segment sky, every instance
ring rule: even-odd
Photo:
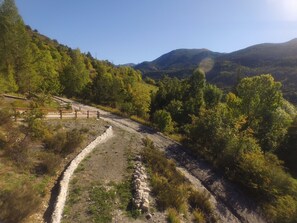
[[[297,0],[83,0],[15,0],[20,13],[26,24],[40,33],[57,40],[61,43],[72,48],[78,48],[83,52],[90,52],[95,58],[107,60],[115,64],[137,63],[153,60],[165,53],[180,48],[205,48],[218,52],[232,52],[258,43],[278,43],[285,42],[297,37]]]

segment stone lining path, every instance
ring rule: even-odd
[[[78,166],[81,161],[99,144],[102,143],[112,137],[113,133],[112,127],[110,126],[103,134],[99,136],[92,142],[73,159],[68,167],[65,171],[62,179],[60,182],[60,190],[52,217],[52,223],[60,223],[61,221],[63,210],[65,203],[68,191],[68,188],[70,180],[75,170]]]

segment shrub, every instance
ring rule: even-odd
[[[287,195],[288,196],[281,196],[276,199],[273,203],[274,204],[268,204],[264,206],[264,209],[268,218],[272,220],[273,222],[282,223],[292,223],[296,222],[297,216],[296,211],[297,205],[296,200],[294,200],[291,196]]]
[[[44,123],[41,119],[34,119],[30,121],[28,127],[30,134],[33,138],[39,139],[43,139],[44,138],[48,135],[50,134],[48,129]]]
[[[159,110],[155,112],[153,116],[153,121],[156,125],[156,126],[160,131],[165,132],[172,132],[174,130],[174,126],[170,113],[165,110]]]
[[[17,144],[7,146],[7,147],[5,150],[5,156],[6,156],[15,163],[18,167],[22,167],[23,170],[28,168],[29,166],[30,168],[31,161],[28,153],[29,149],[29,139],[26,139],[26,138]]]
[[[213,209],[211,204],[209,201],[210,195],[208,192],[204,191],[191,190],[188,200],[191,207],[196,210],[198,209],[209,215],[212,215]]]
[[[46,174],[53,175],[55,174],[61,158],[57,155],[52,153],[42,153],[39,157],[40,163],[38,163],[35,167],[35,171],[36,173],[41,175]]]
[[[188,208],[188,204],[190,204],[193,210],[198,209],[209,216],[207,220],[211,222],[217,222],[213,216],[212,206],[209,201],[209,195],[202,192],[194,191],[191,186],[191,185],[186,179],[176,168],[175,163],[171,160],[166,159],[163,153],[156,149],[150,140],[146,139],[143,143],[147,146],[142,153],[143,159],[151,173],[151,178],[152,191],[156,198],[157,205],[159,210],[173,209],[172,214],[173,217],[168,218],[169,222],[174,222],[174,212],[178,211],[179,212],[186,213]]]
[[[180,211],[182,211],[182,210],[187,202],[187,188],[182,184],[175,184],[170,182],[171,179],[168,179],[162,176],[154,175],[152,177],[152,182],[153,192],[156,196],[156,201],[159,209],[161,210],[165,210],[168,208],[174,208]]]
[[[10,120],[11,122],[11,114],[9,110],[7,109],[0,109],[0,126],[9,122]]]
[[[80,132],[80,131],[76,129],[70,130],[72,131],[67,132],[67,138],[66,143],[63,148],[62,153],[67,155],[68,154],[74,152],[77,147],[81,144],[83,140],[83,136]]]
[[[58,153],[61,153],[62,150],[67,141],[67,135],[66,131],[60,131],[55,134],[56,135],[51,135],[44,140],[45,146],[46,149],[54,151]]]
[[[180,223],[179,217],[178,215],[178,211],[177,213],[176,209],[172,208],[170,208],[166,211],[168,212],[168,216],[167,218],[169,223]]]
[[[45,148],[49,150],[52,150],[56,152],[61,154],[66,155],[73,152],[81,143],[83,141],[83,137],[82,132],[76,129],[74,129],[68,132],[64,131],[61,131],[56,134],[45,139]]]
[[[6,191],[0,191],[0,220],[4,222],[21,222],[21,221],[35,212],[41,203],[41,201],[35,190],[31,187],[31,182],[26,182],[22,184],[22,185],[10,190]]]
[[[206,223],[206,220],[204,214],[198,209],[196,209],[193,213],[193,215],[194,219],[193,219],[195,223]]]

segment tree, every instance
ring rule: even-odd
[[[174,128],[174,127],[170,113],[165,110],[158,110],[154,113],[153,118],[153,120],[159,130],[165,132],[172,132]]]
[[[62,75],[61,76],[61,82],[64,88],[64,93],[68,96],[75,96],[79,95],[90,81],[90,76],[88,71],[84,63],[83,57],[79,50],[75,50],[71,50],[69,53],[71,58],[71,62],[65,68]]]
[[[236,89],[237,89],[238,97],[241,99],[240,108],[241,113],[246,116],[247,121],[243,130],[250,128],[254,133],[260,142],[263,150],[267,151],[276,149],[279,144],[285,135],[292,120],[288,114],[281,108],[284,100],[281,91],[281,82],[275,82],[272,76],[267,74],[253,77],[245,78],[241,80]]]
[[[191,76],[187,81],[188,86],[184,97],[185,101],[184,106],[185,113],[189,115],[198,115],[200,111],[200,110],[204,105],[205,104],[204,99],[204,90],[206,83],[205,74],[202,70],[198,69],[196,69]]]
[[[19,14],[15,4],[14,0],[4,0],[0,6],[0,71],[2,82],[8,85],[7,90],[10,91],[17,91],[19,86],[19,91],[24,92],[28,92],[32,86],[31,87],[31,82],[35,77],[34,71],[32,69],[32,58],[30,46],[30,40],[23,21]]]
[[[207,108],[210,108],[216,106],[221,100],[223,94],[221,90],[214,85],[208,84],[207,83],[204,89],[204,92],[203,92],[205,104]]]

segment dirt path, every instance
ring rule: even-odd
[[[74,108],[78,108],[82,110],[99,111],[102,119],[123,130],[141,137],[147,137],[153,141],[158,148],[166,152],[167,156],[175,159],[180,167],[180,169],[191,182],[195,186],[207,190],[212,196],[211,200],[215,208],[215,211],[219,217],[221,222],[241,222],[260,223],[265,221],[259,213],[255,204],[252,200],[247,197],[241,190],[218,174],[211,168],[211,166],[202,160],[193,159],[184,149],[181,145],[171,140],[159,133],[157,133],[151,129],[129,119],[123,118],[90,106],[88,106],[66,99],[62,99],[66,101],[71,102]]]

